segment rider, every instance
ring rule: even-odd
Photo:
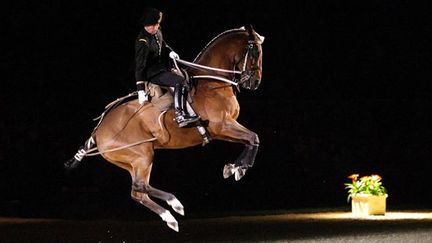
[[[186,105],[188,89],[185,85],[185,79],[180,75],[172,71],[172,63],[170,57],[178,59],[180,57],[166,43],[163,39],[162,33],[160,29],[163,13],[154,8],[146,8],[139,22],[143,27],[137,37],[135,43],[135,76],[138,93],[138,99],[140,104],[144,103],[146,98],[144,87],[145,80],[155,84],[163,86],[174,87],[174,96],[175,118],[180,128],[197,121],[201,118],[195,115],[190,115],[187,111]]]

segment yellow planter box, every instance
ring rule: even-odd
[[[386,199],[388,195],[377,196],[373,195],[363,194],[357,194],[359,195],[352,196],[352,212],[354,216],[358,216],[381,215],[385,215],[386,209]]]

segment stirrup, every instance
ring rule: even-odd
[[[191,123],[192,123],[196,122],[200,120],[200,116],[191,116],[187,117],[186,115],[177,115],[175,118],[176,122],[178,123],[179,127],[184,127]]]

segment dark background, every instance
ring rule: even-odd
[[[133,218],[142,219],[154,217],[150,212],[130,199],[130,175],[99,157],[86,158],[79,168],[67,174],[63,169],[63,163],[74,155],[78,147],[87,139],[96,123],[92,119],[100,114],[108,102],[135,90],[132,68],[134,39],[140,28],[137,22],[145,5],[155,6],[165,13],[163,29],[166,40],[183,59],[191,61],[212,38],[226,30],[250,24],[264,37],[263,83],[257,91],[243,90],[238,96],[241,106],[240,122],[260,135],[261,146],[254,166],[240,182],[222,179],[222,165],[234,161],[241,151],[242,145],[215,141],[205,146],[178,150],[161,150],[156,152],[151,182],[153,186],[174,193],[183,203],[189,215],[217,214],[222,212],[348,206],[343,183],[348,182],[347,176],[353,173],[381,175],[389,192],[388,207],[431,207],[430,177],[432,156],[431,43],[432,24],[429,20],[430,11],[426,6],[400,1],[188,1],[15,1],[5,8],[6,14],[1,60],[3,72],[1,84],[0,161],[0,215],[44,217],[97,218]]]

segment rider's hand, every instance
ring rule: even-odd
[[[138,90],[138,100],[140,105],[144,104],[145,101],[147,101],[147,96],[145,92],[143,91],[145,90]]]
[[[169,53],[169,57],[173,59],[180,59],[178,54],[176,52],[172,51]]]

